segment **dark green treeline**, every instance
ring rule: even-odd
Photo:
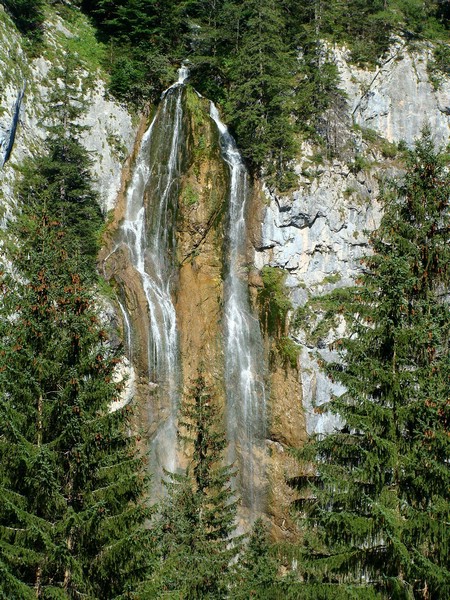
[[[264,176],[269,185],[283,191],[293,186],[296,180],[292,162],[298,150],[299,138],[306,135],[325,145],[326,152],[332,153],[333,149],[321,135],[320,120],[324,113],[340,96],[336,69],[330,60],[324,42],[343,42],[350,48],[354,62],[374,64],[380,59],[396,35],[412,42],[428,39],[448,40],[449,14],[448,2],[436,0],[332,0],[328,2],[321,0],[180,0],[74,0],[71,4],[80,7],[91,17],[108,49],[105,67],[111,74],[110,90],[118,99],[141,106],[145,103],[157,101],[162,90],[172,83],[175,77],[175,67],[185,60],[190,64],[193,83],[200,92],[221,105],[225,117],[252,172]],[[5,5],[22,31],[33,38],[42,38],[42,25],[45,14],[46,0],[4,0]],[[450,53],[446,44],[439,44],[435,63],[445,70]],[[68,9],[65,2],[52,2],[63,11]]]

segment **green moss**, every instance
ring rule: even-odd
[[[20,49],[25,49],[30,44],[26,39],[20,37],[11,18],[4,12],[0,10],[0,62],[2,65],[1,93],[10,84],[14,85],[17,89],[21,87],[25,79],[31,80],[30,65],[31,64],[26,55],[23,55]]]
[[[261,272],[263,286],[258,293],[258,303],[260,311],[260,319],[266,333],[273,338],[280,338],[286,333],[288,315],[293,308],[285,286],[285,282],[287,274],[284,270],[275,267],[265,266]]]
[[[186,93],[186,107],[188,111],[193,119],[195,125],[201,127],[205,125],[205,112],[202,100],[197,94],[191,86],[187,86]]]
[[[318,151],[317,150],[314,154],[309,157],[310,161],[315,164],[318,165],[323,165],[325,162],[325,158],[322,152]]]
[[[369,128],[363,128],[356,124],[353,125],[353,130],[361,133],[363,140],[372,148],[382,154],[384,158],[390,159],[395,158],[398,153],[398,147],[384,138],[376,131]],[[355,162],[351,167],[355,170],[364,170],[369,164],[367,160],[361,155],[357,155]]]
[[[279,354],[285,367],[289,366],[295,370],[298,366],[298,360],[300,352],[300,346],[294,342],[291,338],[284,336],[277,341],[276,346]]]
[[[192,206],[198,204],[199,200],[199,196],[196,190],[192,186],[189,182],[184,188],[181,197],[181,202],[186,206]]]
[[[97,281],[97,290],[100,296],[108,300],[116,302],[117,298],[117,293],[115,287],[108,281],[99,275]]]
[[[362,136],[363,140],[369,143],[373,143],[377,141],[379,138],[379,134],[374,130],[369,128],[365,128],[357,126],[354,127],[354,128],[358,127],[359,131],[361,131]]]
[[[355,194],[356,194],[358,190],[354,187],[352,186],[348,186],[343,192],[344,199],[345,198],[349,198]]]
[[[103,62],[105,58],[106,52],[105,46],[98,41],[95,35],[95,31],[86,18],[82,13],[77,11],[75,12],[73,20],[68,27],[75,36],[72,38],[67,38],[66,47],[70,52],[77,53],[88,69],[94,72],[102,67]]]
[[[324,284],[333,284],[339,282],[342,278],[341,274],[337,273],[335,273],[326,276],[321,283]]]
[[[111,149],[112,154],[120,161],[123,161],[126,157],[128,153],[128,150],[121,137],[117,134],[108,129],[106,139],[108,144]]]

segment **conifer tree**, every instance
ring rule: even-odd
[[[46,4],[45,0],[4,0],[2,2],[10,13],[18,29],[34,41],[39,41],[42,36],[42,26],[45,17],[44,10]]]
[[[274,600],[281,597],[281,588],[277,576],[277,561],[270,553],[270,544],[267,531],[262,519],[258,519],[254,524],[248,541],[244,550],[239,558],[237,578],[236,577],[230,590],[230,598],[234,600],[246,600],[250,598],[256,600]]]
[[[155,598],[218,599],[227,598],[231,574],[233,570],[231,563],[238,553],[241,541],[239,537],[231,538],[235,530],[236,502],[231,487],[232,467],[223,464],[223,455],[226,443],[214,398],[201,372],[194,382],[182,410],[179,425],[181,438],[192,452],[192,461],[184,474],[170,474],[167,483],[168,497],[163,503],[158,525],[159,535],[160,567],[147,587],[147,593],[153,593]]]
[[[299,503],[305,531],[303,553],[305,585],[295,588],[294,597],[334,598],[343,597],[439,600],[450,596],[450,574],[448,567],[450,505],[448,501],[450,445],[449,428],[449,312],[448,297],[450,257],[448,244],[450,177],[442,162],[442,156],[435,153],[430,134],[426,131],[410,155],[404,179],[384,194],[385,211],[380,227],[371,237],[372,254],[364,259],[365,269],[358,286],[353,290],[353,322],[349,336],[336,342],[341,351],[341,361],[324,366],[331,377],[344,385],[347,392],[331,399],[325,410],[340,416],[342,426],[335,432],[313,439],[302,454],[305,460],[316,461],[315,471],[306,472],[300,480],[305,494]]]
[[[290,118],[293,107],[292,89],[296,70],[295,56],[286,38],[286,26],[280,4],[274,0],[251,0],[246,2],[241,17],[242,32],[236,53],[230,62],[230,67],[227,74],[230,84],[225,108],[229,121],[232,126],[244,155],[252,167],[258,171],[263,167],[272,184],[281,189],[289,187],[295,179],[289,167],[289,162],[294,157],[296,148],[293,125]]]
[[[115,370],[121,353],[111,345],[94,306],[92,286],[94,277],[92,255],[85,259],[82,254],[86,240],[80,232],[81,215],[70,215],[70,205],[84,204],[88,209],[95,198],[89,177],[89,164],[81,160],[83,152],[75,152],[83,181],[72,172],[74,152],[61,152],[55,160],[54,147],[77,149],[77,139],[65,139],[66,128],[50,134],[48,154],[29,163],[19,188],[17,208],[2,246],[2,304],[0,316],[0,597],[9,600],[27,598],[113,598],[124,594],[143,578],[149,562],[148,533],[143,526],[150,513],[145,503],[146,478],[144,460],[137,450],[134,436],[129,435],[131,408],[112,410],[120,396],[121,386],[115,382]]]
[[[48,133],[45,145],[45,153],[26,163],[23,168],[25,175],[18,191],[23,200],[31,193],[45,200],[48,213],[56,220],[60,222],[66,233],[66,243],[71,254],[77,253],[84,256],[93,272],[95,258],[99,248],[98,233],[103,221],[98,201],[98,194],[93,190],[91,173],[92,159],[80,141],[87,128],[79,123],[88,106],[83,96],[86,89],[86,84],[80,62],[74,55],[68,53],[63,58],[61,65],[54,66],[49,73],[49,81],[52,85],[49,97],[49,109],[44,117]]]

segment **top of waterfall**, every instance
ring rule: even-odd
[[[216,124],[221,134],[225,134],[228,130],[225,124],[221,121],[218,110],[216,106],[212,101],[210,104],[210,116]]]
[[[189,75],[189,69],[186,64],[182,64],[180,68],[178,70],[178,84],[184,84],[187,79]]]
[[[210,116],[215,123],[219,131],[221,138],[221,145],[224,144],[226,148],[223,151],[223,155],[225,159],[233,169],[239,165],[243,166],[243,163],[241,155],[237,147],[234,139],[230,133],[226,125],[221,121],[218,110],[214,103],[210,102]]]
[[[189,69],[187,65],[186,64],[182,64],[180,68],[178,70],[178,80],[174,83],[161,94],[161,99],[163,99],[166,95],[169,90],[176,88],[180,86],[184,85],[189,76]]]

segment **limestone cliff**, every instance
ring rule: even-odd
[[[0,94],[0,154],[4,159],[4,151],[10,141],[14,141],[9,160],[0,171],[0,185],[5,203],[12,201],[12,187],[16,174],[16,169],[26,157],[38,153],[46,136],[45,113],[52,108],[48,106],[48,97],[53,83],[48,77],[52,66],[60,64],[66,51],[77,53],[85,69],[80,82],[87,108],[81,124],[87,126],[82,142],[91,154],[94,161],[93,170],[103,209],[105,213],[114,207],[120,185],[122,162],[132,149],[136,128],[129,112],[113,100],[106,97],[104,80],[99,62],[92,58],[98,49],[93,30],[84,16],[80,13],[75,22],[67,23],[55,14],[45,25],[45,46],[43,55],[33,58],[25,51],[23,39],[0,4],[0,75],[2,83]],[[11,139],[18,96],[24,88],[24,94],[19,111],[14,140]]]
[[[260,268],[267,264],[284,270],[287,274],[286,282],[294,309],[303,306],[309,298],[337,287],[351,284],[358,271],[360,258],[367,250],[367,233],[379,224],[380,210],[377,199],[382,182],[399,173],[401,148],[412,145],[425,125],[430,126],[437,144],[442,147],[448,143],[450,128],[450,80],[445,78],[437,90],[431,83],[427,68],[431,50],[427,45],[413,51],[400,41],[392,49],[380,67],[372,71],[360,69],[349,63],[345,49],[334,48],[335,61],[340,72],[342,97],[324,116],[323,131],[334,158],[325,159],[323,150],[305,144],[297,168],[300,184],[297,190],[283,196],[267,193],[268,203],[264,212],[261,237],[256,240],[255,264]],[[318,350],[326,359],[331,354],[327,348],[330,338],[324,337],[314,347],[301,328],[291,331],[292,337],[301,345],[300,374],[303,391],[303,401],[308,431],[321,431],[332,426],[314,408],[324,402],[332,391],[339,391],[319,370],[312,356]]]
[[[377,199],[382,181],[400,171],[402,147],[411,145],[425,123],[430,125],[438,144],[447,144],[450,130],[450,80],[444,80],[438,90],[431,84],[426,66],[432,50],[427,46],[411,51],[399,40],[378,69],[370,71],[351,66],[345,48],[332,49],[341,78],[342,93],[323,117],[321,127],[327,150],[304,143],[296,168],[300,179],[297,189],[283,196],[265,189],[260,182],[255,182],[247,217],[248,255],[245,267],[255,311],[263,284],[261,270],[270,265],[285,274],[286,295],[290,305],[279,338],[298,342],[301,354],[285,356],[274,338],[266,333],[264,371],[268,393],[266,447],[268,500],[266,508],[278,537],[289,535],[293,528],[288,515],[293,493],[285,481],[296,474],[296,464],[287,450],[302,444],[308,432],[325,430],[332,425],[315,410],[336,388],[321,374],[313,357],[316,350],[328,358],[329,335],[311,341],[301,323],[294,324],[293,313],[315,295],[352,282],[367,247],[367,231],[376,228],[381,215]],[[178,349],[181,367],[176,386],[183,397],[202,363],[219,403],[225,406],[223,324],[226,217],[230,174],[221,154],[218,132],[209,116],[209,103],[188,87],[183,94],[182,150],[170,207],[170,294],[176,316]],[[88,108],[82,123],[88,126],[83,141],[93,158],[103,212],[113,211],[99,263],[101,273],[112,282],[111,298],[103,303],[105,319],[117,326],[126,340],[127,358],[120,373],[129,377],[126,402],[133,396],[139,408],[136,424],[148,438],[157,435],[170,408],[151,377],[150,326],[147,302],[139,273],[131,263],[130,252],[116,237],[125,219],[126,198],[141,141],[151,121],[144,115],[138,127],[129,111],[106,96],[100,65],[91,52],[86,56],[83,89]],[[46,25],[46,49],[43,56],[31,59],[23,48],[22,41],[6,13],[0,10],[0,74],[3,82],[0,98],[0,154],[8,160],[0,172],[1,200],[5,208],[13,201],[13,187],[18,167],[26,156],[38,152],[46,135],[42,121],[50,88],[49,71],[67,49],[78,51],[82,60],[86,38],[95,50],[93,32],[81,13],[76,21],[68,24],[55,15]],[[159,191],[146,188],[146,202]],[[164,168],[169,159],[166,152],[162,161]],[[162,443],[159,452],[168,450]]]

